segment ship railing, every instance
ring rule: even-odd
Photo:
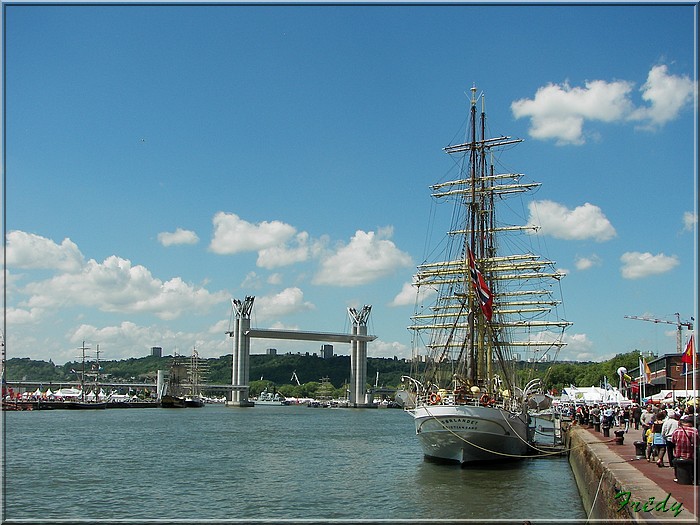
[[[479,395],[456,393],[452,392],[446,393],[431,392],[431,393],[419,395],[416,400],[416,405],[437,406],[457,406],[461,405],[472,406],[488,406],[507,409],[510,409],[511,402],[510,398],[494,397],[486,393],[482,393]]]

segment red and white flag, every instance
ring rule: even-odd
[[[492,294],[485,281],[480,271],[476,267],[474,257],[471,249],[467,246],[468,252],[469,264],[472,283],[474,287],[482,312],[488,321],[491,321],[493,311],[492,310],[493,298]]]

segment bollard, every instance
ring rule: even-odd
[[[604,426],[603,429],[603,436],[606,437],[610,437],[610,427],[606,426]]]
[[[693,473],[694,461],[689,459],[683,459],[677,458],[673,460],[676,468],[676,475],[678,484],[687,485],[693,485]]]
[[[615,432],[614,430],[616,444],[621,445],[623,445],[624,441],[624,437],[625,431],[623,430],[616,430]]]
[[[601,426],[599,422],[595,422],[594,425],[594,429],[596,432],[600,432],[601,428],[600,428]]]
[[[634,444],[636,453],[636,459],[644,459],[646,454],[646,443],[643,441],[636,441],[632,444]]]

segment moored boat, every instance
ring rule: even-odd
[[[476,88],[472,88],[467,142],[443,148],[455,160],[456,176],[431,186],[432,197],[439,201],[453,201],[453,207],[446,242],[441,242],[434,251],[435,257],[419,265],[414,281],[418,296],[410,330],[414,330],[414,366],[410,376],[404,376],[404,389],[397,398],[414,420],[416,435],[426,457],[466,464],[521,459],[529,454],[532,438],[528,429],[528,398],[539,393],[539,379],[535,378],[523,386],[516,371],[516,361],[538,361],[550,351],[557,352],[563,345],[563,331],[570,323],[557,314],[557,284],[562,275],[554,269],[554,263],[537,255],[530,249],[520,250],[537,229],[531,225],[515,225],[516,217],[502,217],[497,208],[510,198],[521,196],[540,184],[522,181],[523,174],[496,171],[495,152],[522,141],[504,136],[487,139],[483,93],[477,97]],[[504,235],[517,236],[516,242],[505,242]],[[482,111],[477,115],[477,102],[482,102]]]

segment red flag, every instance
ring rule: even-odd
[[[685,350],[682,355],[681,362],[688,364],[692,364],[694,359],[695,354],[694,335],[692,333],[688,342]]]
[[[470,272],[473,285],[482,311],[487,320],[491,322],[492,314],[493,297],[480,271],[476,267],[474,257],[471,249],[467,246],[468,253]]]

